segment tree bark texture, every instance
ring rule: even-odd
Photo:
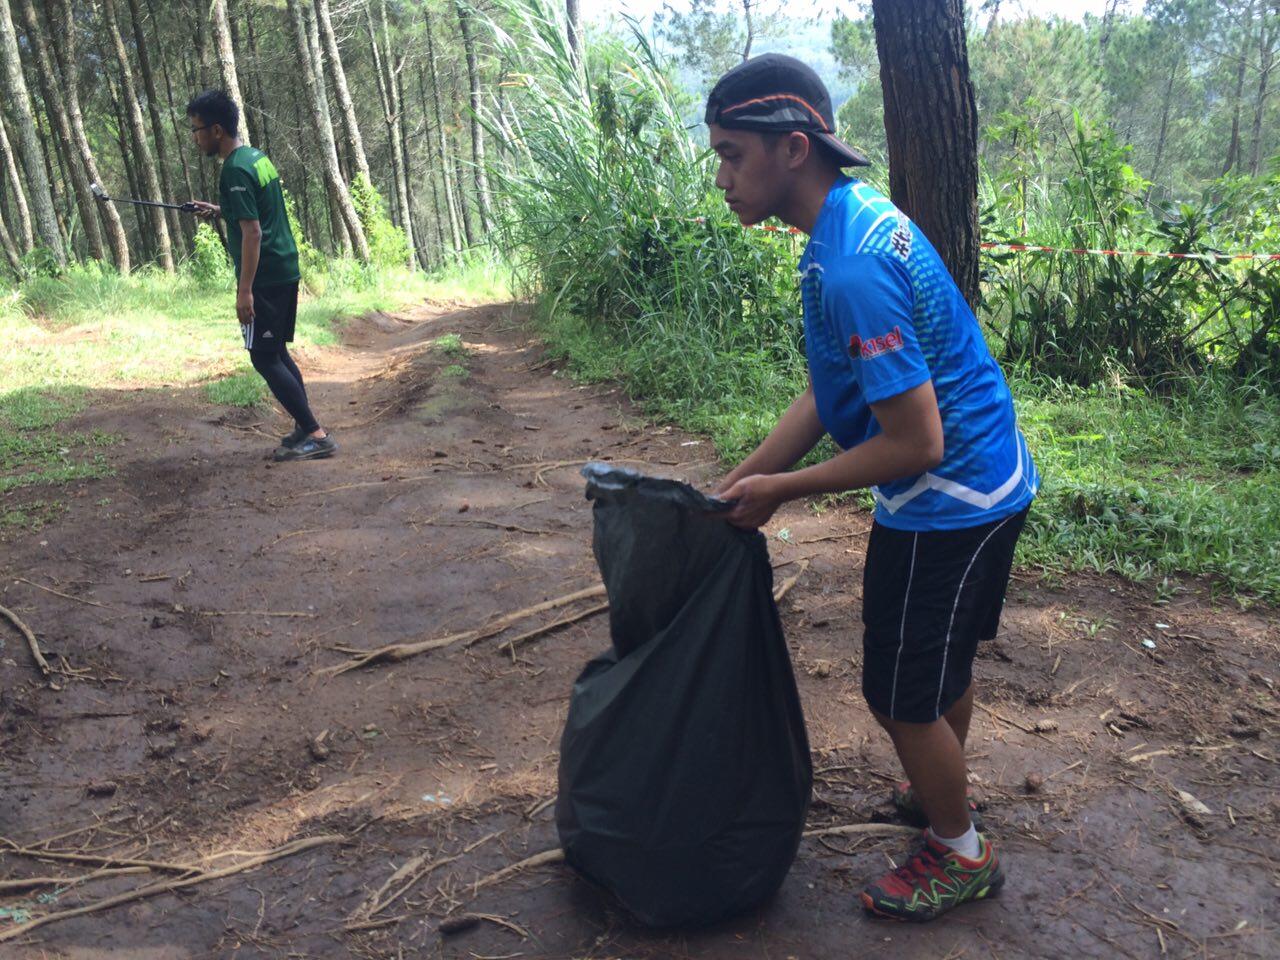
[[[975,306],[979,296],[979,233],[977,195],[977,113],[970,79],[962,0],[873,0],[874,27],[881,69],[892,201],[915,221],[940,254],[968,303]]]
[[[96,203],[88,185],[94,179],[83,168],[83,162],[74,141],[64,95],[58,81],[58,75],[44,39],[44,33],[32,0],[22,0],[22,9],[30,48],[36,60],[37,74],[46,108],[51,117],[63,153],[68,164],[71,182],[90,254],[95,259],[104,260],[105,252]]]
[[[36,233],[58,264],[66,263],[50,182],[44,167],[44,160],[20,57],[19,49],[8,0],[0,0],[0,62],[0,79],[5,101],[13,118],[18,150],[27,179],[28,195]]]
[[[246,109],[240,87],[233,42],[228,15],[227,0],[213,0],[208,11],[212,23],[220,80],[224,89],[239,107],[242,120],[240,138],[246,143],[250,142]]]
[[[121,91],[122,103],[130,128],[134,149],[137,153],[135,164],[148,199],[160,199],[163,195],[152,153],[148,142],[144,119],[139,105],[130,62],[120,29],[114,0],[102,0],[102,13],[109,40],[121,73]],[[163,208],[150,207],[150,222],[156,243],[157,255],[164,269],[172,274],[175,269],[171,240]]]
[[[582,39],[582,30],[579,0],[566,0],[566,15],[567,39],[571,57],[575,66],[581,65],[582,55],[581,51]]]
[[[448,140],[444,124],[440,93],[439,73],[436,61],[430,15],[424,13],[424,21],[428,51],[428,63],[431,76],[436,131],[438,136],[438,155],[453,252],[460,252],[463,246],[461,231],[455,204],[455,192],[449,169],[449,159]]]
[[[476,195],[476,205],[482,233],[489,234],[491,226],[490,202],[485,161],[485,151],[483,130],[479,118],[482,102],[482,95],[476,46],[469,15],[464,10],[460,0],[453,0],[463,41],[469,87],[470,125],[473,171]]]
[[[358,171],[372,184],[372,178],[353,102],[349,90],[347,79],[335,33],[332,24],[328,0],[314,0],[315,13],[320,35],[331,71],[337,101],[344,118],[344,127],[349,151],[355,162]]]
[[[18,159],[7,131],[7,122],[0,111],[0,159],[5,169],[5,175],[9,183],[11,197],[18,222],[19,238],[24,253],[29,251],[35,246],[35,233],[21,173],[18,166]]]
[[[158,175],[162,193],[161,198],[172,203],[175,196],[170,175],[169,151],[165,128],[160,110],[160,102],[152,70],[150,56],[143,28],[143,21],[138,0],[129,0],[130,13],[132,21],[139,67],[143,79],[150,122],[156,150]],[[180,252],[183,240],[182,226],[179,211],[165,210],[170,233]]]
[[[328,114],[322,73],[316,69],[319,60],[318,37],[314,48],[301,0],[288,0],[303,82],[312,120],[320,145],[325,182],[332,206],[361,260],[367,262],[370,258],[369,246],[346,184],[342,180],[339,171],[335,138]]]

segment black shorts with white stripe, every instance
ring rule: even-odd
[[[256,286],[252,288],[254,300],[254,317],[250,324],[240,324],[246,350],[279,350],[294,339],[295,331],[299,285],[296,281],[292,283],[268,286]]]
[[[1014,550],[1028,513],[1026,509],[985,524],[965,529],[913,532],[873,524],[865,564],[863,610],[864,636],[863,694],[871,708],[893,720],[916,723],[932,722],[947,712],[970,686],[977,644],[996,635],[1011,570]]]

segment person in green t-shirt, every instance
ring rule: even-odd
[[[312,414],[301,373],[286,347],[294,338],[299,283],[298,252],[288,219],[280,177],[270,159],[258,149],[242,143],[238,136],[239,107],[224,91],[208,89],[191,100],[186,110],[195,144],[206,156],[222,159],[218,205],[194,200],[197,216],[208,219],[221,215],[226,221],[229,250],[237,279],[236,313],[252,364],[295,423],[295,429],[283,438],[273,457],[278,461],[316,459],[333,456],[338,446]]]

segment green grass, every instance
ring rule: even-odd
[[[191,269],[174,276],[147,269],[126,278],[94,265],[74,266],[58,277],[34,276],[15,289],[0,288],[0,338],[11,347],[0,355],[0,498],[19,488],[57,485],[111,473],[102,448],[120,439],[64,429],[65,421],[115,392],[138,389],[196,389],[212,404],[250,408],[266,400],[266,387],[248,365],[235,317],[233,290],[227,282],[201,282]],[[481,300],[506,294],[502,271],[490,260],[473,257],[448,274],[430,277],[401,270],[378,270],[344,262],[332,263],[314,286],[318,293],[303,296],[298,313],[297,344],[314,346],[336,344],[335,320],[422,299]],[[57,513],[56,503],[14,505],[0,501],[0,528],[31,528]]]
[[[1208,576],[1238,598],[1280,602],[1280,398],[1221,375],[1175,384],[1167,396],[1122,386],[1086,389],[1015,375],[1010,379],[1020,418],[1042,475],[1042,487],[1019,548],[1019,563],[1056,575],[1071,570],[1115,572],[1138,581],[1154,580],[1158,592],[1174,574]],[[672,328],[667,342],[655,337],[632,343],[611,334],[608,328],[544,308],[537,314],[551,346],[573,376],[586,381],[621,379],[649,414],[711,436],[726,464],[737,462],[763,438],[804,383],[803,360],[778,363],[763,355],[718,353],[702,336]],[[686,373],[691,355],[698,358],[702,379],[691,387]],[[813,457],[830,456],[835,450],[827,443]]]

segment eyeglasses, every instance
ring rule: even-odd
[[[198,132],[204,130],[209,129],[209,126],[205,125],[207,126],[192,127],[191,130],[192,133]]]

